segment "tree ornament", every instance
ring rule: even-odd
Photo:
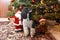
[[[11,11],[12,9],[13,8],[9,7],[8,10]]]
[[[53,8],[53,6],[50,7]]]
[[[22,4],[19,8],[21,12],[23,8],[23,7]]]
[[[33,5],[35,2],[35,0],[32,0]]]
[[[10,17],[8,17],[8,20],[10,20]]]
[[[41,4],[44,4],[43,1],[44,0],[41,0]]]
[[[11,0],[11,2],[14,2],[14,0]]]
[[[9,7],[8,11],[9,10],[14,10],[14,8],[16,7],[13,6]]]
[[[53,8],[57,8],[57,5],[55,4],[54,3]]]
[[[14,8],[16,7],[12,6],[12,10],[14,10]]]

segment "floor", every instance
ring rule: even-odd
[[[55,40],[60,40],[60,32],[50,30],[52,31],[50,31],[51,35],[49,36],[45,36],[47,35],[43,36],[45,35],[40,36],[42,35],[38,35],[32,38],[30,36],[26,37],[24,37],[23,33],[18,33],[14,32],[14,28],[13,25],[5,26],[10,22],[0,22],[0,40],[53,40],[57,39]],[[50,38],[50,36],[51,36],[51,37]],[[52,39],[51,38],[52,36]]]

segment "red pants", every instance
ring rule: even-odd
[[[21,25],[19,26],[15,26],[15,29],[23,29],[23,26]]]

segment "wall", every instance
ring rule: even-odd
[[[6,17],[6,16],[8,9],[9,0],[0,0],[0,19],[2,17]]]

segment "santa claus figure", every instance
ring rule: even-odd
[[[15,16],[13,16],[14,19],[15,31],[18,32],[22,31],[22,22],[21,18],[22,20],[21,15],[21,11],[19,9],[15,14]]]

